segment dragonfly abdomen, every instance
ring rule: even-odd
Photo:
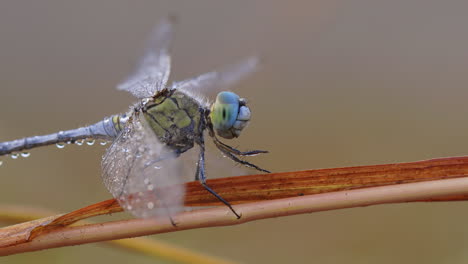
[[[74,143],[81,140],[90,139],[113,140],[120,132],[126,120],[126,115],[113,115],[115,116],[108,117],[93,125],[65,131],[61,131],[53,134],[29,137],[11,141],[0,143],[0,156],[22,151],[42,146],[65,143]]]

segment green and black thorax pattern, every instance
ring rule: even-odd
[[[199,142],[203,136],[203,130],[205,129],[204,118],[206,109],[204,109],[196,99],[174,89],[164,89],[156,94],[151,101],[145,104],[141,110],[148,123],[161,142],[166,144],[169,147],[176,150],[180,153],[182,153],[193,147],[195,143]]]

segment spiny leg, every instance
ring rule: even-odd
[[[180,152],[176,151],[174,152],[168,153],[167,155],[159,157],[158,159],[151,161],[145,164],[144,165],[144,169],[146,169],[150,166],[154,165],[156,163],[167,159],[170,158],[178,157],[180,154]],[[122,195],[124,191],[131,171],[134,165],[134,163],[138,155],[138,154],[141,155],[141,153],[139,153],[135,155],[134,155],[130,163],[131,164],[129,167],[120,192],[118,196],[118,197],[122,196]],[[172,155],[174,154],[175,156]]]
[[[205,159],[204,154],[205,150],[204,143],[202,142],[198,145],[200,145],[200,149],[199,160],[197,166],[196,174],[195,178],[199,181],[204,188],[219,200],[223,203],[234,213],[237,218],[238,219],[242,218],[241,217],[233,208],[229,202],[228,202],[219,195],[206,184],[205,165]]]
[[[180,156],[180,152],[176,151],[172,152],[171,152],[145,164],[144,165],[144,170],[153,165],[161,161],[171,158],[175,158],[179,156]],[[127,175],[122,185],[122,188],[118,197],[120,197],[123,195],[128,179],[131,169],[132,169],[137,155],[133,155],[136,157],[131,160],[131,166],[129,167]],[[171,215],[169,209],[168,205],[161,199],[159,199],[160,202],[162,206],[165,210],[167,214],[172,225],[172,226],[177,227],[177,225]],[[158,200],[157,195],[155,192],[154,194]]]
[[[153,165],[161,161],[165,160],[169,158],[176,158],[181,155],[179,151],[174,151],[160,157],[152,161],[148,162],[145,164],[144,165],[144,170]],[[131,164],[128,169],[128,171],[125,178],[120,192],[118,196],[119,197],[122,195],[125,189],[128,179],[128,178],[133,167],[135,161],[138,155],[133,155],[133,157],[130,163],[132,163]],[[140,154],[141,156],[141,153],[137,153]]]
[[[231,153],[225,150],[226,149],[219,148],[219,150],[229,158],[232,160],[245,166],[248,167],[255,169],[262,172],[271,173],[270,171],[263,169],[249,162],[240,159]]]
[[[159,158],[152,161],[146,163],[144,169],[148,168],[148,167],[153,165],[161,161],[171,158],[176,158],[180,156],[180,151],[176,150],[172,152],[170,152],[160,157]]]
[[[145,169],[146,169],[150,166],[154,165],[159,162],[170,158],[176,158],[180,156],[180,151],[176,150],[174,152],[170,152],[165,154],[165,155],[160,156],[159,158],[149,162],[145,164],[144,170]],[[168,206],[163,199],[159,199],[167,214],[173,227],[177,227],[177,225],[170,213],[170,211]],[[157,198],[157,193],[155,193],[154,194]]]
[[[252,156],[263,153],[268,153],[268,151],[262,150],[257,150],[247,151],[243,152],[236,149],[226,144],[221,141],[215,136],[213,136],[213,139],[216,146],[220,149],[222,148],[231,153],[241,156]]]
[[[171,215],[169,209],[168,205],[162,200],[160,200],[160,201],[166,212],[173,227],[177,227],[177,225]],[[157,196],[156,193],[155,196]]]

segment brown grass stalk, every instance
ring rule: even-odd
[[[390,203],[404,202],[443,196],[468,194],[468,178],[462,178],[412,183],[368,188],[281,199],[243,204],[234,207],[243,217],[238,220],[225,206],[182,213],[174,217],[178,227],[172,226],[168,218],[148,219],[135,219],[94,224],[56,229],[44,234],[29,242],[7,247],[0,248],[0,255],[7,255],[44,249],[117,239],[206,227],[235,225],[261,219],[330,210]]]
[[[172,226],[168,217],[152,219],[137,219],[76,226],[68,226],[78,220],[105,213],[121,211],[120,207],[113,201],[107,201],[84,208],[65,215],[47,218],[38,221],[0,229],[0,256],[51,248],[132,237],[198,228],[233,225],[261,219],[322,211],[390,203],[422,201],[449,201],[466,200],[468,196],[468,157],[454,157],[407,163],[378,165],[342,168],[327,169],[237,177],[210,180],[208,184],[226,199],[234,204],[237,212],[242,214],[242,218],[238,219],[224,206],[181,213],[173,217],[177,224],[176,228]],[[190,206],[201,205],[214,205],[216,200],[196,183],[187,183],[187,195],[185,203]]]
[[[140,237],[135,238],[104,241],[110,246],[116,247],[136,253],[143,254],[158,260],[165,260],[176,263],[197,264],[234,264],[235,262],[212,256],[184,248],[165,242],[154,239]],[[32,221],[39,218],[43,218],[57,213],[52,212],[49,210],[33,207],[21,206],[0,206],[0,222],[10,222],[15,223],[27,221]],[[90,222],[84,221],[81,223],[91,224]]]

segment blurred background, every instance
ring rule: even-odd
[[[468,88],[468,1],[407,0],[385,1],[362,0],[270,1],[132,1],[114,0],[90,1],[9,1],[0,2],[0,141],[70,129],[97,121],[108,115],[125,111],[135,100],[129,94],[115,90],[114,86],[132,72],[152,28],[162,17],[172,14],[178,17],[173,48],[173,80],[180,80],[218,68],[252,54],[261,54],[265,61],[262,70],[234,89],[249,101],[254,118],[240,139],[232,144],[242,149],[268,149],[272,153],[251,158],[253,162],[274,172],[415,161],[439,157],[467,155],[468,149]],[[465,263],[468,256],[468,202],[385,205],[318,213],[258,221],[237,226],[183,231],[152,237],[201,252],[246,263]],[[2,156],[0,204],[36,206],[62,212],[68,212],[111,197],[100,180],[100,163],[105,147],[68,146],[60,151],[54,146],[33,150],[30,157],[16,160]],[[81,263],[85,262],[136,263],[156,263],[153,259],[97,243],[0,258],[0,263]],[[233,165],[226,161],[227,167],[213,165],[209,175],[231,174]]]

